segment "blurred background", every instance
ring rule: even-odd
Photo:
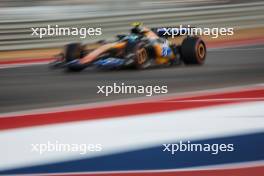
[[[245,0],[132,0],[78,0],[74,1],[66,0],[27,0],[23,1],[15,0],[0,0],[0,51],[7,51],[38,48],[51,48],[60,46],[71,41],[81,41],[88,42],[100,39],[112,38],[115,34],[127,32],[130,27],[130,22],[139,21],[150,27],[166,25],[172,25],[189,24],[194,26],[207,27],[236,27],[234,29],[263,27],[264,23],[264,2],[260,0],[247,1]],[[32,27],[47,27],[47,25],[59,25],[59,27],[102,27],[103,36],[89,36],[85,39],[81,39],[77,36],[47,36],[41,39],[36,36],[32,36]]]
[[[234,27],[234,36],[222,36],[216,39],[209,37],[203,37],[209,49],[216,44],[222,43],[221,47],[225,46],[227,40],[232,47],[235,41],[243,40],[252,44],[260,39],[264,40],[264,0],[254,0],[250,1],[242,0],[131,0],[29,0],[22,1],[18,0],[0,0],[0,65],[13,63],[17,64],[35,61],[49,63],[54,56],[60,52],[64,44],[71,42],[79,42],[89,43],[100,39],[113,40],[117,34],[128,33],[132,22],[142,22],[149,27],[188,25],[204,28],[209,27]],[[41,67],[35,67],[20,69],[21,73],[13,72],[8,69],[1,71],[2,78],[0,110],[5,111],[21,108],[36,107],[70,104],[88,102],[98,102],[106,98],[94,95],[96,85],[108,76],[118,78],[109,74],[96,75],[92,74],[82,75],[82,79],[77,79],[71,75],[66,78],[58,73],[59,78],[55,79],[54,72],[49,72],[47,64]],[[245,54],[227,52],[209,53],[206,69],[192,68],[190,72],[187,68],[167,70],[158,82],[156,72],[147,76],[146,80],[153,80],[162,85],[166,83],[170,88],[169,92],[174,92],[198,89],[203,89],[202,85],[209,85],[205,88],[224,86],[238,84],[263,81],[262,77],[263,67],[259,68],[263,61],[261,53],[257,53],[254,48],[254,53],[249,52]],[[72,28],[102,27],[102,36],[88,36],[82,40],[79,36],[46,36],[42,38],[38,36],[32,36],[32,28],[49,26],[47,25]],[[120,81],[129,81],[135,84],[145,83],[144,79],[135,74],[130,75],[126,73],[124,78],[120,75]],[[217,80],[218,76],[212,77],[210,72],[216,72],[222,64],[221,80]],[[222,75],[235,68],[239,69],[233,77]],[[251,74],[241,69],[250,65],[257,66],[251,69]],[[196,72],[205,71],[199,76],[194,84],[193,78],[197,76]],[[191,74],[188,81],[186,74]],[[256,76],[258,68],[260,76]],[[40,86],[35,89],[32,85]],[[53,87],[53,80],[57,87]],[[176,81],[175,74],[179,75]],[[91,84],[90,79],[96,82]],[[116,99],[125,98],[117,96]],[[180,75],[184,74],[184,80]],[[226,57],[226,61],[221,60]],[[28,104],[24,102],[28,99]],[[228,82],[227,77],[231,78]],[[76,90],[74,94],[71,93]]]
[[[263,58],[264,50],[263,45],[256,45],[264,42],[264,0],[107,0],[0,0],[0,131],[0,174],[6,175],[4,169],[21,167],[25,166],[25,170],[13,170],[14,175],[18,173],[44,172],[106,171],[113,170],[112,165],[128,166],[124,169],[165,169],[177,167],[184,163],[183,167],[200,166],[198,161],[208,164],[228,163],[223,159],[228,159],[233,162],[239,162],[263,160],[263,129],[263,102],[264,62]],[[202,67],[188,66],[164,68],[159,69],[107,71],[88,69],[79,74],[71,74],[61,70],[51,70],[47,65],[64,44],[75,41],[87,43],[102,39],[111,40],[118,34],[127,33],[131,27],[130,23],[135,22],[142,22],[149,27],[188,25],[199,27],[234,27],[234,36],[222,36],[216,39],[210,37],[204,38],[208,47],[208,53],[206,63]],[[80,105],[84,108],[102,105],[132,98],[137,98],[142,95],[131,94],[106,96],[97,94],[97,86],[113,85],[113,83],[130,85],[157,86],[168,86],[169,92],[168,97],[180,95],[190,92],[199,91],[211,93],[207,90],[250,85],[261,84],[257,95],[253,93],[260,103],[231,105],[226,107],[210,107],[202,109],[181,111],[180,112],[168,111],[168,114],[153,113],[148,115],[141,114],[136,118],[129,116],[125,116],[120,119],[113,115],[113,119],[100,119],[91,121],[86,119],[95,117],[87,112],[87,118],[82,121],[69,123],[68,118],[82,117],[82,111],[78,113],[63,114],[57,119],[56,113],[51,117],[48,111],[52,108],[63,112]],[[170,155],[156,155],[160,150],[161,142],[175,142],[183,137],[208,143],[208,139],[216,138],[210,142],[215,143],[230,141],[242,146],[232,155],[228,154],[217,157],[212,156],[212,161],[197,154],[196,159],[192,153],[186,161],[186,155],[177,155],[176,161],[171,159]],[[49,140],[58,140],[62,143],[100,143],[106,142],[106,152],[97,158],[86,158],[79,155],[66,155],[54,152],[47,156],[33,155],[28,148],[29,144],[40,143],[46,143]],[[82,39],[78,36],[46,36],[41,39],[37,36],[32,36],[32,28],[47,27],[47,25],[74,28],[102,27],[102,36],[92,36]],[[28,124],[34,124],[39,120],[50,124],[18,129],[9,129],[8,125],[12,126]],[[47,116],[15,116],[16,113],[32,110],[36,113],[44,112]],[[92,112],[104,116],[112,110],[106,109],[102,111],[97,109]],[[233,135],[241,135],[259,130],[261,134],[239,136],[234,138],[228,138]],[[171,105],[161,102],[157,105],[166,108]],[[264,167],[262,163],[262,171],[247,175],[262,175]],[[61,124],[52,124],[61,119],[67,119]],[[156,108],[148,105],[144,111]],[[132,106],[131,111],[135,112],[139,110]],[[60,161],[59,166],[49,165]],[[252,98],[250,94],[245,94],[245,98]],[[44,63],[35,64],[37,59]],[[243,98],[244,92],[238,94]],[[220,94],[216,100],[223,98]],[[223,44],[216,47],[217,42]],[[120,112],[115,108],[112,112]],[[182,106],[175,105],[175,109]],[[126,112],[126,107],[121,112]]]

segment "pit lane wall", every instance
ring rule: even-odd
[[[127,33],[132,22],[138,21],[142,22],[149,27],[166,26],[174,26],[182,24],[188,24],[197,27],[234,27],[235,30],[249,28],[264,27],[264,2],[250,2],[238,4],[211,4],[200,6],[185,6],[179,7],[175,5],[152,8],[154,4],[144,6],[137,9],[129,9],[129,7],[119,7],[123,9],[118,10],[99,8],[94,10],[94,12],[89,9],[79,9],[85,11],[77,13],[75,11],[71,11],[69,6],[69,12],[67,16],[60,14],[60,10],[56,14],[52,14],[46,9],[34,9],[39,11],[32,15],[32,11],[26,12],[22,15],[19,13],[19,9],[14,12],[15,9],[9,8],[2,8],[0,14],[1,14],[0,33],[0,51],[31,49],[42,48],[50,48],[62,46],[66,43],[73,41],[91,42],[96,40],[107,39],[112,39],[117,33]],[[102,28],[102,36],[89,36],[83,40],[78,36],[46,36],[40,39],[38,36],[32,36],[32,27],[47,27],[47,25],[65,27],[75,27],[79,28],[84,27],[98,27]]]

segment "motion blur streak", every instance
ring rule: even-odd
[[[128,95],[124,96],[118,95],[112,95],[108,97],[96,95],[97,89],[96,85],[106,85],[111,84],[111,81],[118,83],[124,82],[131,85],[167,85],[169,93],[193,91],[198,90],[203,90],[259,83],[263,83],[264,73],[263,64],[264,66],[263,54],[264,56],[264,50],[256,50],[253,48],[264,48],[263,44],[256,46],[248,46],[240,47],[239,50],[230,49],[222,50],[215,50],[209,51],[207,63],[201,67],[186,67],[146,70],[141,72],[130,70],[121,70],[117,72],[112,71],[108,72],[91,70],[87,70],[80,74],[69,74],[59,71],[50,71],[46,65],[16,68],[0,69],[1,78],[0,107],[0,112],[7,112],[48,107],[88,103],[129,98],[137,95]]]
[[[67,27],[101,27],[103,35],[84,39],[82,41],[87,42],[106,38],[111,39],[118,33],[125,33],[129,29],[128,25],[135,21],[140,21],[150,27],[165,26],[187,25],[187,24],[198,27],[225,27],[244,28],[263,27],[264,15],[263,16],[264,5],[263,1],[240,1],[236,0],[224,1],[218,1],[214,0],[210,1],[189,1],[185,3],[177,1],[170,1],[170,3],[166,3],[160,0],[153,2],[147,0],[141,1],[137,0],[132,3],[128,0],[122,1],[111,0],[109,1],[90,1],[81,3],[76,2],[69,6],[65,5],[63,1],[56,1],[57,5],[52,6],[50,1],[47,2],[41,1],[34,6],[23,6],[18,8],[10,7],[1,7],[0,12],[0,50],[11,50],[22,49],[43,48],[58,47],[73,40],[80,41],[79,36],[66,36],[48,37],[41,39],[31,35],[31,27],[41,27],[60,25]]]
[[[245,102],[252,101],[264,101],[264,87],[256,89],[243,90],[235,92],[227,93],[218,93],[211,95],[206,95],[193,97],[179,98],[175,98],[165,99],[161,101],[149,101],[142,103],[123,104],[119,105],[87,109],[57,112],[53,113],[49,112],[45,114],[25,115],[16,116],[12,117],[0,117],[0,130],[7,129],[26,127],[51,124],[70,122],[77,121],[89,120],[110,118],[124,116],[133,115],[137,115],[170,111],[179,110],[198,108],[216,105]]]
[[[35,1],[31,0],[21,1],[0,1],[0,135],[0,175],[63,175],[164,176],[189,176],[193,175],[202,176],[262,176],[264,172],[264,108],[264,13],[264,2],[260,0],[190,0],[186,1],[180,0],[76,0],[43,0]],[[144,70],[129,70],[107,71],[89,69],[77,74],[64,72],[60,70],[50,70],[47,64],[65,43],[74,41],[88,43],[102,39],[111,40],[118,34],[127,33],[131,22],[142,22],[149,27],[189,25],[196,27],[234,27],[234,36],[222,36],[217,39],[202,37],[209,48],[205,66],[184,66]],[[97,87],[115,83],[119,84],[151,86],[155,85],[168,87],[168,96],[156,96],[146,99],[134,94],[126,95],[113,94],[107,97],[96,93]],[[31,35],[31,28],[48,26],[46,25],[70,27],[102,27],[102,35],[85,38],[63,36],[38,38]],[[78,144],[87,143],[102,144],[103,150],[99,152],[86,154],[58,152],[32,153],[30,144],[46,144],[48,141],[69,144]],[[162,151],[162,144],[176,144],[180,141],[190,141],[195,144],[233,144],[235,150],[231,152],[219,152],[216,156],[206,152],[179,152],[175,155]]]
[[[226,176],[230,175],[243,176],[247,176],[252,175],[257,176],[261,176],[264,171],[264,166],[255,166],[257,167],[252,167],[223,169],[217,169],[199,170],[199,169],[192,171],[162,171],[150,172],[152,171],[147,172],[143,172],[129,173],[130,172],[124,173],[82,173],[78,174],[72,173],[71,176],[176,176],[174,175],[181,176],[194,176],[192,175],[199,176]],[[64,176],[68,174],[66,174],[50,174],[53,176]],[[48,176],[48,174],[45,175]]]

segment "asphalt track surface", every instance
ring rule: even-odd
[[[30,66],[15,68],[10,68],[0,69],[0,113],[58,106],[97,102],[126,98],[146,95],[130,94],[113,94],[107,97],[103,94],[97,94],[98,89],[97,86],[118,84],[125,83],[125,85],[141,85],[146,86],[153,85],[168,86],[169,93],[187,92],[191,91],[212,89],[253,84],[264,83],[264,45],[256,45],[237,48],[225,48],[213,49],[208,52],[206,64],[202,66],[181,66],[170,68],[163,68],[144,70],[140,71],[134,70],[107,71],[88,69],[80,73],[68,73],[62,70],[50,70],[47,65]]]

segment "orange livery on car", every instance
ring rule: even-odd
[[[201,65],[205,62],[206,54],[206,46],[203,40],[196,36],[186,36],[180,46],[168,41],[168,36],[163,33],[157,28],[150,29],[139,24],[135,24],[128,35],[117,35],[117,39],[111,42],[101,41],[89,45],[87,46],[96,45],[93,49],[86,49],[87,45],[83,45],[80,43],[72,43],[65,46],[63,51],[55,61],[51,64],[53,68],[66,68],[72,71],[80,71],[88,67],[92,67],[112,69],[125,68],[130,68],[143,69],[155,66],[167,66],[180,65],[180,63]]]

